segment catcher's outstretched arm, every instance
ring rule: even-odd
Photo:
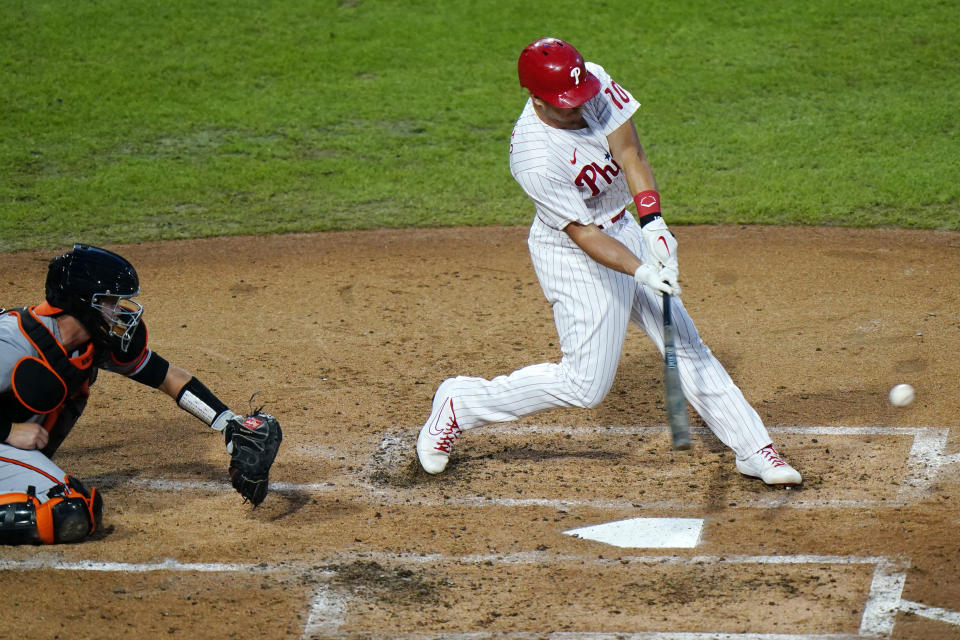
[[[133,380],[158,389],[174,399],[179,406],[216,430],[222,432],[228,420],[236,415],[204,385],[187,371],[170,363],[153,351],[145,349],[146,355],[139,367],[127,375]]]
[[[216,430],[222,432],[228,421],[237,416],[199,380],[183,369],[174,365],[170,365],[164,381],[159,388],[176,400],[180,407]]]
[[[168,370],[163,381],[159,387],[159,389],[171,397],[176,401],[181,391],[193,376],[188,372],[174,365],[169,365]]]

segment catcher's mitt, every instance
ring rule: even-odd
[[[250,501],[255,507],[263,501],[267,493],[269,472],[282,439],[282,432],[279,422],[271,415],[259,412],[245,417],[238,416],[228,421],[224,433],[231,459],[229,473],[232,485],[245,499]]]

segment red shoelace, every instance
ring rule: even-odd
[[[769,445],[758,451],[773,467],[784,466],[786,464],[780,457],[777,451],[773,447],[773,445]]]
[[[451,448],[462,432],[455,418],[451,416],[451,418],[441,435],[435,448],[437,450],[449,453]]]
[[[462,432],[459,426],[454,412],[452,399],[448,399],[451,414],[447,423],[441,434],[435,447],[435,450],[442,451],[449,454],[452,447],[455,442],[459,437]]]

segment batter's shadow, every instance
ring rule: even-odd
[[[626,458],[627,454],[621,451],[599,450],[584,451],[580,450],[564,450],[556,448],[549,449],[527,445],[515,447],[504,447],[497,451],[493,452],[471,454],[467,452],[452,455],[450,462],[452,466],[469,464],[475,461],[495,460],[502,462],[541,462],[555,460],[576,459],[599,460],[617,462]]]
[[[432,475],[423,470],[415,455],[399,468],[399,473],[393,474],[380,473],[372,477],[377,484],[387,484],[397,487],[406,487],[437,482],[449,482],[451,474],[459,474],[460,480],[465,480],[472,472],[485,467],[486,463],[493,461],[505,463],[530,462],[541,462],[570,459],[607,461],[616,464],[628,458],[629,454],[620,451],[614,452],[607,450],[575,451],[565,451],[524,445],[517,447],[505,447],[495,452],[471,452],[465,448],[461,451],[452,453],[444,473],[439,475]]]

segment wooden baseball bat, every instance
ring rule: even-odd
[[[677,450],[687,450],[691,448],[690,430],[687,412],[687,404],[681,388],[677,362],[675,342],[676,330],[672,320],[671,307],[672,296],[663,292],[664,371],[666,406],[671,433],[673,448]]]

